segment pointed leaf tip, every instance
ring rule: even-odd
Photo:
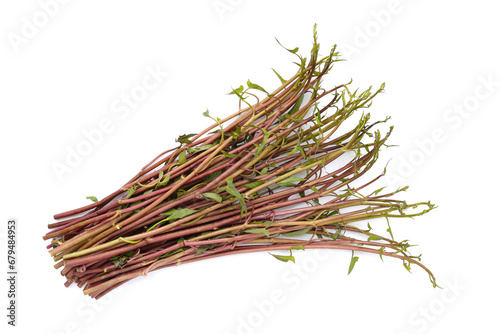
[[[286,83],[286,80],[284,79],[283,78],[276,70],[272,69],[275,74],[277,75],[280,80],[282,84]]]
[[[94,202],[98,202],[98,199],[94,196],[87,196],[86,199],[88,199]]]
[[[352,255],[351,261],[349,266],[348,275],[351,273],[355,265],[359,258],[360,257],[354,256],[354,252],[353,250]]]
[[[203,193],[202,195],[207,198],[210,199],[215,200],[217,202],[221,203],[222,201],[222,197],[219,195],[215,193]]]
[[[268,253],[277,259],[283,262],[293,261],[291,262],[295,263],[295,259],[292,255],[288,256],[279,255]]]
[[[253,83],[249,80],[248,79],[247,84],[248,88],[253,89],[259,90],[266,93],[267,94],[269,94],[264,88],[259,85]]]

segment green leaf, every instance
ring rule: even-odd
[[[120,268],[124,266],[125,266],[128,261],[128,259],[124,257],[123,259],[117,258],[119,259],[110,259],[115,266],[116,267],[120,267]]]
[[[168,216],[172,215],[174,211],[175,211],[177,210],[173,208],[171,209],[170,209],[162,213],[159,214],[161,215]]]
[[[386,247],[382,246],[379,251],[379,254],[382,261],[383,261],[383,252],[385,248]]]
[[[381,240],[384,239],[378,236],[372,236],[374,235],[370,236],[369,235],[368,241],[375,240]]]
[[[232,158],[238,158],[243,157],[243,155],[231,154],[230,154],[223,150],[221,150],[221,152],[225,157]]]
[[[239,192],[237,190],[233,183],[233,179],[231,178],[227,180],[227,187],[225,188],[227,192],[236,197],[236,198],[239,202],[241,206],[241,210],[240,219],[243,215],[243,213],[247,214],[247,209],[246,204],[243,198]]]
[[[163,180],[164,181],[160,181],[158,184],[159,186],[163,186],[167,185],[170,179],[170,175],[168,173]],[[158,178],[161,179],[161,178],[162,177]]]
[[[265,89],[260,86],[256,84],[251,83],[250,79],[249,81],[248,79],[247,84],[248,88],[253,89],[259,90],[266,93],[267,94],[269,94]]]
[[[182,164],[186,162],[187,161],[186,156],[186,152],[184,149],[179,155],[179,161],[178,159],[179,164]]]
[[[196,212],[197,212],[197,210],[189,209],[185,208],[187,209],[177,209],[172,212],[169,217],[168,220],[180,219],[190,215]]]
[[[258,180],[260,181],[257,181],[247,184],[241,186],[248,189],[252,189],[265,183],[264,181]]]
[[[352,251],[352,256],[351,261],[349,266],[348,275],[350,274],[354,267],[356,262],[358,261],[359,257],[355,256],[357,257],[354,256],[354,251]]]
[[[98,199],[94,196],[87,196],[86,199],[88,199],[94,202],[98,202]]]
[[[185,135],[180,135],[175,141],[180,143],[183,144],[187,144],[191,143],[190,138],[196,135],[197,134],[183,134]]]
[[[286,83],[286,80],[284,79],[283,78],[278,72],[273,69],[272,69],[275,74],[277,75],[280,80],[282,84]]]
[[[302,147],[303,146],[298,145],[298,148],[301,153],[304,160],[308,159],[307,158],[307,156],[305,152]]]
[[[219,195],[215,193],[203,193],[202,195],[207,198],[214,200],[217,202],[221,203],[222,201],[222,197]]]
[[[273,223],[272,221],[263,221],[265,222],[259,221],[255,221],[252,223],[257,223],[262,224],[269,225]]]
[[[135,191],[135,188],[131,187],[128,192],[126,196],[126,199],[128,199],[132,196]]]
[[[269,135],[267,131],[263,128],[261,130],[263,131],[264,135],[263,139],[255,154],[256,156],[260,155],[260,154],[264,148],[266,144],[269,137]]]
[[[284,233],[281,234],[284,236],[300,236],[305,234],[309,232],[312,228],[313,227],[309,227],[304,229],[296,231]]]
[[[263,234],[269,237],[270,235],[268,230],[263,228],[259,228],[261,229],[250,229],[243,231],[246,233],[259,234]]]
[[[178,209],[180,210],[175,209],[171,209],[167,211],[160,214],[161,215],[168,216],[168,218],[162,220],[154,224],[152,227],[148,228],[148,232],[154,228],[158,225],[163,223],[167,221],[175,220],[183,218],[195,212],[197,212],[197,210],[187,209]]]
[[[289,177],[285,179],[278,182],[277,181],[277,185],[284,187],[294,187],[297,185],[292,182],[299,182],[305,180],[305,179],[298,177]]]
[[[337,196],[340,198],[346,198],[350,196],[352,195],[350,194],[353,194],[348,191],[347,191],[343,194]]]
[[[187,148],[188,153],[192,154],[204,151],[209,149],[215,145],[213,144],[208,144],[200,147],[193,147]]]
[[[299,97],[294,105],[287,114],[292,115],[295,113],[299,110],[301,105],[304,98],[304,93],[302,93]]]
[[[314,186],[311,186],[311,188],[315,193],[319,193],[318,189]]]
[[[318,112],[314,114],[317,125],[320,126],[324,125],[321,120],[321,118],[320,113],[318,108]]]
[[[297,118],[293,118],[289,115],[291,114],[285,114],[284,116],[285,118],[290,120],[294,122],[294,123],[298,123],[302,122],[302,119]]]
[[[277,259],[281,261],[286,262],[291,261],[295,263],[295,259],[292,255],[288,256],[279,255],[268,253]]]
[[[376,195],[386,187],[383,187],[379,189],[374,192],[375,196]]]
[[[233,94],[240,95],[243,93],[244,89],[244,88],[241,84],[240,87],[237,88],[232,90],[229,94]]]
[[[406,260],[403,260],[403,264],[404,266],[408,271],[409,272],[411,273],[410,262],[404,261]]]
[[[110,257],[110,261],[117,267],[119,267],[121,268],[125,266],[128,261],[129,261],[131,256],[133,255],[134,251],[129,251],[111,258]]]
[[[292,151],[289,152],[286,157],[287,157],[299,151],[299,144],[297,144]]]
[[[342,229],[340,227],[335,233],[331,235],[331,236],[333,240],[337,240],[340,234],[341,231],[342,233]]]
[[[207,109],[204,113],[203,111],[203,116],[211,118],[211,116],[209,114],[209,110]]]
[[[214,180],[223,173],[221,172],[223,171],[217,171],[213,173],[212,173],[205,178],[202,182],[203,183],[208,183]]]
[[[394,240],[394,235],[393,237],[392,229],[389,222],[389,218],[387,217],[386,216],[388,227],[386,231],[389,232],[390,235],[392,240]]]
[[[295,245],[297,246],[293,246],[289,248],[290,252],[292,250],[298,249],[303,250],[305,250],[303,246],[304,245]]]
[[[297,47],[293,49],[289,49],[283,46],[279,41],[279,40],[276,39],[276,40],[280,45],[281,46],[288,51],[294,54],[296,54],[296,52],[300,49]]]
[[[207,244],[199,246],[196,252],[196,255],[198,255],[204,252],[204,251],[212,249],[218,245],[215,243],[213,244]]]

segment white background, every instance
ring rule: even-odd
[[[2,333],[81,333],[129,333],[141,331],[197,333],[333,333],[443,333],[496,332],[499,294],[497,265],[498,205],[498,135],[500,83],[499,10],[496,2],[484,0],[468,1],[248,1],[244,0],[198,1],[40,1],[2,1],[0,8],[0,56],[1,164],[0,220],[5,223],[10,216],[19,219],[19,269],[18,328],[6,326],[6,281],[0,283]],[[440,208],[414,220],[393,220],[395,236],[419,245],[414,252],[423,254],[423,261],[434,272],[443,290],[432,288],[425,273],[416,266],[410,275],[398,261],[387,259],[383,264],[377,256],[361,256],[352,274],[347,276],[350,252],[296,253],[297,265],[277,261],[265,253],[216,259],[160,271],[133,281],[97,304],[75,287],[65,289],[41,238],[55,213],[85,205],[89,194],[101,198],[114,190],[163,149],[171,148],[177,135],[199,131],[211,123],[200,114],[208,107],[213,115],[224,117],[237,109],[236,99],[225,94],[248,79],[270,89],[279,85],[271,67],[287,78],[295,72],[294,57],[279,47],[274,38],[306,55],[310,48],[313,23],[317,23],[323,54],[334,44],[339,44],[349,62],[340,62],[331,75],[334,83],[354,78],[354,86],[364,88],[386,82],[386,93],[378,97],[370,110],[376,119],[391,115],[395,129],[391,142],[400,146],[383,152],[384,159],[393,158],[389,167],[390,180],[381,181],[391,187],[411,185],[405,199],[432,201]],[[84,133],[94,130],[106,119],[113,124],[101,141],[89,148],[90,152],[59,178],[53,168],[55,163],[64,164],[69,152],[86,140]],[[141,85],[150,68],[169,73],[130,111],[116,111],[122,97]],[[2,222],[1,251],[5,255],[6,227]],[[371,225],[384,232],[385,221],[375,221]],[[2,268],[6,268],[6,256],[0,256]]]

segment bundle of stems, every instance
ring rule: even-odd
[[[68,286],[74,282],[93,298],[99,298],[115,288],[132,279],[166,267],[232,254],[266,251],[289,251],[289,255],[271,254],[281,261],[295,261],[291,251],[310,249],[339,249],[352,251],[349,273],[358,259],[353,252],[365,252],[400,259],[409,271],[411,264],[416,264],[428,272],[432,284],[436,286],[434,275],[420,262],[420,257],[409,254],[407,240],[400,242],[394,240],[389,225],[387,237],[373,233],[371,226],[362,229],[356,222],[383,217],[406,217],[419,216],[435,208],[429,201],[411,204],[391,197],[407,188],[385,193],[382,188],[363,195],[360,191],[376,182],[384,173],[366,182],[362,178],[373,166],[392,129],[384,137],[375,127],[389,118],[370,124],[370,114],[362,113],[350,130],[339,131],[355,113],[370,107],[373,98],[384,89],[349,90],[350,82],[329,88],[322,88],[323,79],[340,59],[334,46],[326,57],[319,57],[316,30],[309,60],[299,55],[296,49],[286,49],[298,58],[298,72],[286,81],[275,71],[282,84],[271,93],[249,80],[246,88],[241,86],[231,91],[239,100],[239,111],[223,119],[213,118],[207,110],[203,115],[214,120],[213,125],[197,134],[182,135],[177,140],[178,146],[159,155],[119,189],[100,200],[90,197],[95,203],[55,215],[56,222],[48,225],[50,230],[43,238],[52,241],[48,247]]]

